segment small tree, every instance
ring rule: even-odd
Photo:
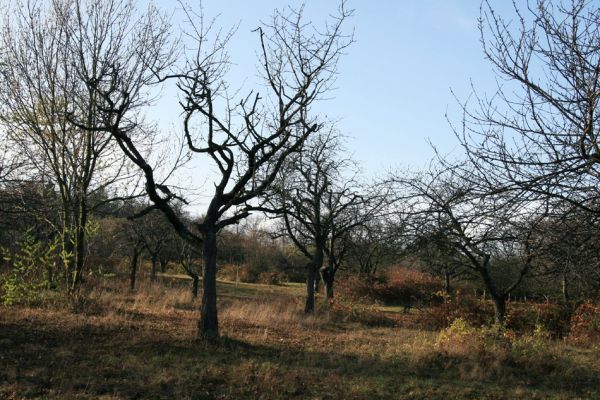
[[[201,265],[202,257],[201,250],[191,247],[190,243],[180,238],[181,239],[175,241],[175,245],[179,263],[186,273],[192,280],[191,292],[192,294],[192,299],[196,299],[198,295],[199,281],[202,268]]]
[[[335,275],[347,254],[350,232],[375,215],[377,208],[376,196],[362,194],[356,180],[357,171],[353,162],[346,158],[340,157],[341,139],[332,131],[313,136],[305,145],[303,151],[290,157],[280,176],[267,195],[265,205],[260,209],[280,216],[282,223],[282,230],[308,260],[307,269],[307,295],[305,312],[309,313],[314,311],[315,280],[320,272],[324,284],[326,300],[332,298]]]
[[[350,265],[357,269],[360,274],[373,276],[378,272],[380,268],[391,264],[396,261],[404,252],[405,243],[403,243],[403,238],[405,234],[403,224],[395,221],[391,221],[392,215],[374,216],[352,230],[352,231],[347,239],[348,255]]]
[[[516,193],[505,191],[494,193],[484,186],[475,187],[472,183],[477,180],[472,176],[463,177],[464,168],[436,168],[411,176],[398,176],[394,179],[398,198],[403,200],[404,208],[402,212],[412,220],[411,225],[417,237],[419,231],[436,230],[442,231],[447,242],[468,261],[464,265],[479,276],[483,284],[492,297],[494,305],[496,323],[500,326],[504,325],[506,313],[506,303],[508,296],[536,266],[535,262],[539,256],[542,244],[538,229],[548,214],[547,204],[540,204],[534,201],[528,201],[521,191]]]

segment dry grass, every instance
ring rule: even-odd
[[[76,301],[54,297],[34,306],[0,307],[0,394],[0,398],[103,399],[160,398],[195,399],[371,399],[376,398],[421,399],[587,399],[600,398],[600,349],[573,347],[561,342],[514,340],[509,348],[477,331],[460,332],[442,344],[439,333],[398,327],[375,326],[358,318],[347,318],[344,309],[323,309],[316,316],[307,317],[302,314],[303,303],[294,287],[287,296],[282,290],[273,292],[255,287],[224,287],[227,294],[220,301],[221,340],[213,343],[200,342],[194,339],[198,304],[192,301],[187,286],[146,285],[134,294],[117,281],[104,281]]]

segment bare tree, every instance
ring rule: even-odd
[[[507,188],[519,188],[538,195],[558,198],[597,213],[600,149],[598,145],[600,84],[600,9],[595,2],[584,0],[557,1],[537,0],[520,9],[515,1],[513,19],[506,19],[497,13],[490,2],[486,0],[482,6],[479,26],[483,51],[501,82],[496,93],[489,97],[474,93],[474,100],[463,104],[464,114],[463,129],[456,132],[467,153],[473,167],[479,170],[478,178],[489,178]]]
[[[0,64],[8,66],[0,70],[0,101],[3,105],[0,120],[12,143],[29,161],[29,174],[56,187],[60,200],[60,226],[55,227],[60,233],[65,254],[71,254],[66,265],[66,284],[70,291],[75,291],[81,279],[85,260],[86,227],[90,213],[97,205],[92,202],[95,193],[103,192],[121,182],[131,183],[126,160],[118,155],[116,143],[109,133],[98,129],[99,114],[96,108],[96,93],[88,89],[82,80],[82,71],[98,71],[109,66],[101,65],[101,51],[120,51],[128,57],[148,57],[150,53],[145,41],[151,34],[155,39],[164,29],[156,9],[151,8],[145,13],[137,14],[132,2],[110,1],[92,1],[88,2],[55,0],[47,3],[30,1],[18,2],[5,14],[0,41]],[[125,47],[124,35],[137,39]],[[89,129],[82,129],[72,119],[84,122]]]
[[[538,279],[549,283],[550,288],[560,287],[560,295],[564,304],[569,304],[574,301],[580,300],[585,296],[593,296],[600,290],[600,253],[595,245],[598,237],[598,217],[597,213],[591,213],[565,202],[561,202],[554,206],[552,214],[544,223],[539,231],[544,248],[541,267],[537,274]]]
[[[468,261],[447,236],[445,230],[445,225],[438,228],[434,226],[419,226],[415,232],[415,237],[411,249],[414,253],[424,265],[426,271],[432,274],[443,277],[444,281],[444,292],[448,295],[452,295],[452,289],[451,280],[468,275],[468,268],[464,267]],[[420,230],[429,228],[434,230],[426,231]]]
[[[347,263],[351,249],[354,244],[353,237],[354,233],[361,228],[367,226],[374,220],[380,218],[388,199],[388,189],[379,187],[362,187],[353,179],[347,179],[333,190],[328,191],[326,198],[326,205],[329,212],[330,231],[325,250],[327,257],[327,264],[320,269],[325,288],[325,300],[333,298],[333,289],[335,277],[338,270]],[[393,250],[388,247],[388,251]]]
[[[129,227],[134,244],[140,243],[144,251],[149,255],[151,263],[150,280],[156,282],[161,255],[170,250],[169,247],[175,247],[176,235],[171,225],[160,211],[154,210],[149,212],[143,212],[143,215],[137,218],[135,215],[131,216],[132,222],[131,226]],[[135,245],[132,247],[136,248],[139,246]],[[146,206],[143,210],[147,210]]]
[[[214,337],[218,335],[216,271],[217,233],[226,226],[237,223],[250,214],[250,202],[265,191],[273,181],[288,156],[300,150],[305,139],[321,127],[306,116],[312,104],[330,89],[335,77],[338,59],[353,39],[342,33],[342,27],[351,13],[342,4],[330,23],[322,31],[303,21],[301,10],[276,11],[268,24],[264,24],[255,31],[259,40],[259,59],[265,84],[264,92],[253,91],[245,97],[235,100],[229,95],[225,75],[229,63],[225,49],[231,33],[209,40],[211,24],[205,25],[203,18],[186,9],[189,23],[188,39],[196,42],[193,50],[186,53],[186,62],[168,74],[161,73],[153,62],[143,59],[133,64],[124,53],[102,55],[103,68],[79,70],[87,86],[97,100],[96,110],[101,116],[101,129],[115,139],[123,152],[144,174],[147,193],[155,208],[162,211],[180,235],[192,245],[203,244],[203,288],[198,334],[202,337]],[[183,117],[182,134],[190,156],[207,157],[216,167],[218,175],[214,182],[214,191],[205,212],[204,220],[195,224],[193,232],[174,210],[172,200],[181,197],[160,181],[132,134],[136,131],[135,108],[142,90],[151,81],[144,78],[151,71],[159,80],[175,82],[179,91]],[[154,36],[142,35],[146,39],[154,40]]]
[[[179,238],[175,243],[179,263],[186,273],[192,280],[191,292],[192,294],[192,299],[196,299],[198,296],[199,282],[201,274],[202,268],[201,264],[202,256],[201,250],[193,247],[189,242]]]
[[[463,177],[464,167],[448,168],[433,167],[429,170],[412,176],[405,174],[394,179],[398,198],[402,200],[403,213],[413,220],[412,224],[415,236],[419,237],[419,231],[439,230],[444,232],[445,240],[468,261],[465,266],[481,277],[482,283],[490,294],[494,304],[496,323],[502,326],[505,320],[506,310],[506,301],[509,295],[536,266],[536,261],[540,255],[541,239],[537,229],[547,216],[548,208],[546,204],[528,200],[523,191],[494,193],[485,186],[473,187],[474,176]]]
[[[391,264],[396,261],[403,251],[403,245],[402,240],[404,233],[401,225],[389,221],[391,216],[387,215],[385,222],[383,217],[374,217],[353,229],[347,241],[349,263],[361,274],[372,276],[376,274],[380,267]]]
[[[307,295],[305,312],[309,313],[314,311],[315,280],[320,272],[324,284],[326,299],[332,298],[335,275],[348,251],[348,237],[351,231],[366,221],[376,208],[366,200],[374,197],[362,194],[356,179],[357,170],[355,164],[349,159],[341,156],[342,143],[340,138],[333,130],[313,136],[305,145],[303,151],[290,157],[276,182],[266,196],[266,201],[260,210],[276,214],[281,219],[282,231],[309,261],[307,265]]]

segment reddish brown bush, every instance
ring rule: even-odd
[[[390,305],[402,305],[408,307],[418,307],[441,302],[441,298],[438,294],[442,286],[440,282],[430,276],[415,270],[400,268],[391,269],[386,275],[381,276],[359,275],[354,275],[341,280],[338,285],[339,291],[346,297],[354,301],[369,302],[378,302]]]
[[[537,329],[542,329],[554,338],[563,338],[569,333],[569,322],[571,314],[570,308],[558,304],[548,303],[509,303],[507,312],[506,321],[507,328],[521,334],[530,334]]]
[[[274,285],[280,285],[284,283],[289,281],[289,277],[284,272],[276,271],[267,271],[259,274],[256,281],[259,283]]]
[[[570,319],[570,331],[567,339],[571,342],[579,344],[596,344],[600,342],[600,305],[596,305],[591,303],[584,303],[578,306]]]
[[[493,322],[493,307],[491,303],[471,296],[466,296],[461,291],[457,291],[453,296],[447,296],[444,302],[430,307],[424,311],[420,317],[422,329],[427,329],[436,330],[448,327],[454,320],[460,318],[473,326],[479,326],[488,325]]]

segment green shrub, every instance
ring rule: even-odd
[[[37,299],[42,289],[51,286],[51,281],[58,271],[57,266],[57,261],[60,254],[60,248],[58,240],[48,243],[43,243],[35,239],[30,233],[26,233],[18,243],[18,250],[12,254],[3,249],[2,254],[4,260],[9,266],[9,272],[1,281],[2,292],[0,297],[0,301],[4,304],[9,305]]]

